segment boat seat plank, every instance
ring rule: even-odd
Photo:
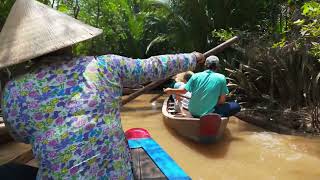
[[[8,143],[0,145],[0,164],[4,164],[10,162],[20,163],[23,164],[28,162],[33,159],[33,157],[31,145],[15,142],[13,141]]]
[[[155,164],[145,151],[144,152],[143,148],[138,148],[136,149],[131,149],[131,153],[133,162],[133,169],[134,179],[138,180],[147,179],[159,179],[159,180],[163,179],[167,179],[165,176]]]
[[[155,162],[157,166],[166,177],[168,179],[174,179],[189,180],[191,179],[176,163],[153,139],[149,138],[145,138],[143,139],[129,139],[128,141],[129,147],[134,149],[137,148],[143,148],[143,149],[148,155],[151,159],[155,160]]]
[[[6,128],[4,123],[0,123],[0,144],[4,144],[10,142],[10,141],[14,141],[14,140],[10,135],[8,129]],[[0,119],[1,121],[1,116]]]
[[[25,164],[30,166],[38,168],[39,166],[38,161],[35,159],[33,159],[31,160],[26,163]]]

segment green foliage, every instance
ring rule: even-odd
[[[252,102],[266,102],[273,105],[273,108],[290,108],[294,110],[304,107],[309,107],[313,118],[312,122],[318,122],[319,115],[318,111],[320,100],[320,63],[319,59],[320,55],[319,32],[319,4],[313,1],[309,1],[297,8],[292,14],[292,22],[289,23],[288,32],[284,33],[280,41],[273,44],[272,49],[268,48],[265,42],[272,42],[271,36],[259,37],[257,41],[252,37],[248,44],[241,44],[244,49],[244,55],[247,59],[239,59],[240,68],[232,70],[232,66],[227,64],[227,73],[229,73],[231,85],[235,91],[239,91],[246,95],[246,99]],[[318,123],[313,123],[314,127],[320,127]],[[298,10],[302,6],[301,11]]]
[[[63,4],[59,5],[59,6],[57,10],[61,11],[59,12],[67,13],[69,10],[67,6]]]
[[[309,1],[311,2],[306,2],[302,7],[302,14],[310,18],[318,18],[320,14],[320,4],[318,2],[314,1]]]
[[[299,20],[294,21],[293,24],[298,26],[302,26],[305,22],[305,20],[297,19]]]
[[[311,42],[312,46],[309,52],[311,52],[309,53],[316,57],[320,57],[320,44],[317,42]],[[320,62],[320,59],[317,60]]]
[[[283,108],[290,108],[295,109],[306,106],[311,106],[320,102],[320,84],[319,80],[320,74],[320,63],[315,61],[313,57],[307,56],[305,52],[292,50],[285,52],[278,49],[269,49],[265,50],[263,46],[256,44],[256,47],[246,47],[246,61],[239,60],[240,64],[238,69],[234,69],[232,65],[225,61],[224,65],[227,69],[227,73],[230,78],[230,88],[237,92],[242,92],[245,96],[245,100],[252,102],[259,102],[276,103]]]
[[[1,29],[5,22],[6,18],[9,13],[11,8],[13,5],[15,1],[16,0],[3,0],[1,1],[0,2],[0,29]]]
[[[74,17],[89,24],[103,29],[103,35],[93,40],[87,41],[74,47],[74,52],[78,55],[113,53],[130,56],[137,56],[142,57],[162,53],[169,53],[191,51],[205,51],[216,45],[218,41],[224,40],[231,35],[231,30],[243,29],[258,30],[267,29],[272,31],[278,29],[278,18],[281,8],[280,3],[285,1],[279,0],[232,0],[228,1],[222,0],[133,0],[39,0],[39,1]],[[0,26],[4,21],[14,1],[15,0],[5,0],[0,3]]]
[[[295,21],[294,21],[293,25],[297,26],[299,28],[300,34],[299,36],[294,38],[293,40],[288,40],[290,41],[294,41],[298,42],[298,47],[308,49],[310,54],[315,57],[320,58],[320,48],[319,44],[320,28],[320,24],[319,20],[320,16],[320,3],[319,3],[315,1],[311,1],[304,3],[304,4],[301,8],[301,14],[304,16],[299,19]],[[296,32],[291,32],[294,33]]]
[[[313,0],[309,1],[303,0],[37,0],[90,25],[103,29],[103,34],[93,39],[75,45],[73,49],[75,55],[96,55],[112,53],[130,57],[137,57],[144,58],[152,55],[195,51],[204,52],[235,35],[241,34],[241,41],[238,46],[225,50],[221,55],[222,63],[226,69],[222,72],[230,76],[229,87],[233,93],[251,102],[267,102],[274,105],[285,107],[297,108],[305,106],[312,107],[319,107],[320,97],[320,43],[319,39],[320,33],[320,2]],[[0,85],[12,77],[28,70],[27,65],[23,64],[0,70]],[[15,0],[0,0],[0,29],[4,24],[5,20]]]
[[[96,1],[90,0],[92,1],[82,1],[79,5],[80,10],[77,18],[89,24],[99,28],[103,29],[103,35],[100,36],[93,40],[88,41],[81,44],[75,49],[76,54],[104,54],[114,52],[122,55],[133,56],[144,56],[145,44],[142,38],[143,38],[145,14],[143,13],[143,9],[139,12],[134,12],[133,6],[139,6],[139,4],[133,4],[128,1],[124,0],[100,0]]]
[[[221,29],[212,31],[212,35],[215,37],[218,37],[221,41],[225,41],[235,36],[235,32],[234,32],[231,27],[229,30]]]
[[[284,36],[284,39],[283,37],[281,41],[274,44],[273,44],[272,48],[281,48],[285,46],[286,44],[286,39]]]

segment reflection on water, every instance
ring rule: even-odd
[[[215,144],[209,145],[199,144],[186,139],[180,136],[164,124],[161,112],[162,98],[153,104],[148,101],[155,95],[144,95],[135,100],[127,104],[122,110],[122,123],[125,130],[136,127],[146,128],[152,136],[183,169],[194,179],[213,179],[217,180],[221,179],[232,180],[255,180],[257,179],[268,180],[272,179],[277,180],[298,180],[302,179],[307,180],[316,180],[320,179],[320,138],[306,138],[293,136],[281,135],[274,133],[268,132],[239,120],[235,118],[231,118],[223,140]]]

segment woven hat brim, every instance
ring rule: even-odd
[[[0,35],[0,68],[20,63],[46,54],[94,37],[102,33],[102,30],[85,24],[69,16],[50,8],[45,5],[33,0],[17,0],[10,13]]]

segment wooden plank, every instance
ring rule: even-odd
[[[138,149],[131,149],[131,153],[133,162],[133,167],[134,179],[142,180],[143,179],[167,179],[165,176],[152,160],[145,151],[141,148],[136,148]]]
[[[0,145],[0,164],[4,164],[10,162],[21,163],[23,164],[28,162],[34,158],[32,152],[32,150],[31,145],[26,144],[22,143],[14,142],[10,142],[5,144]]]
[[[3,123],[1,124],[0,125],[0,144],[8,143],[9,142],[14,140],[9,133],[9,132],[5,126],[5,124]]]
[[[33,159],[29,161],[25,164],[33,167],[37,167],[38,169],[39,166],[38,161],[35,159]]]

